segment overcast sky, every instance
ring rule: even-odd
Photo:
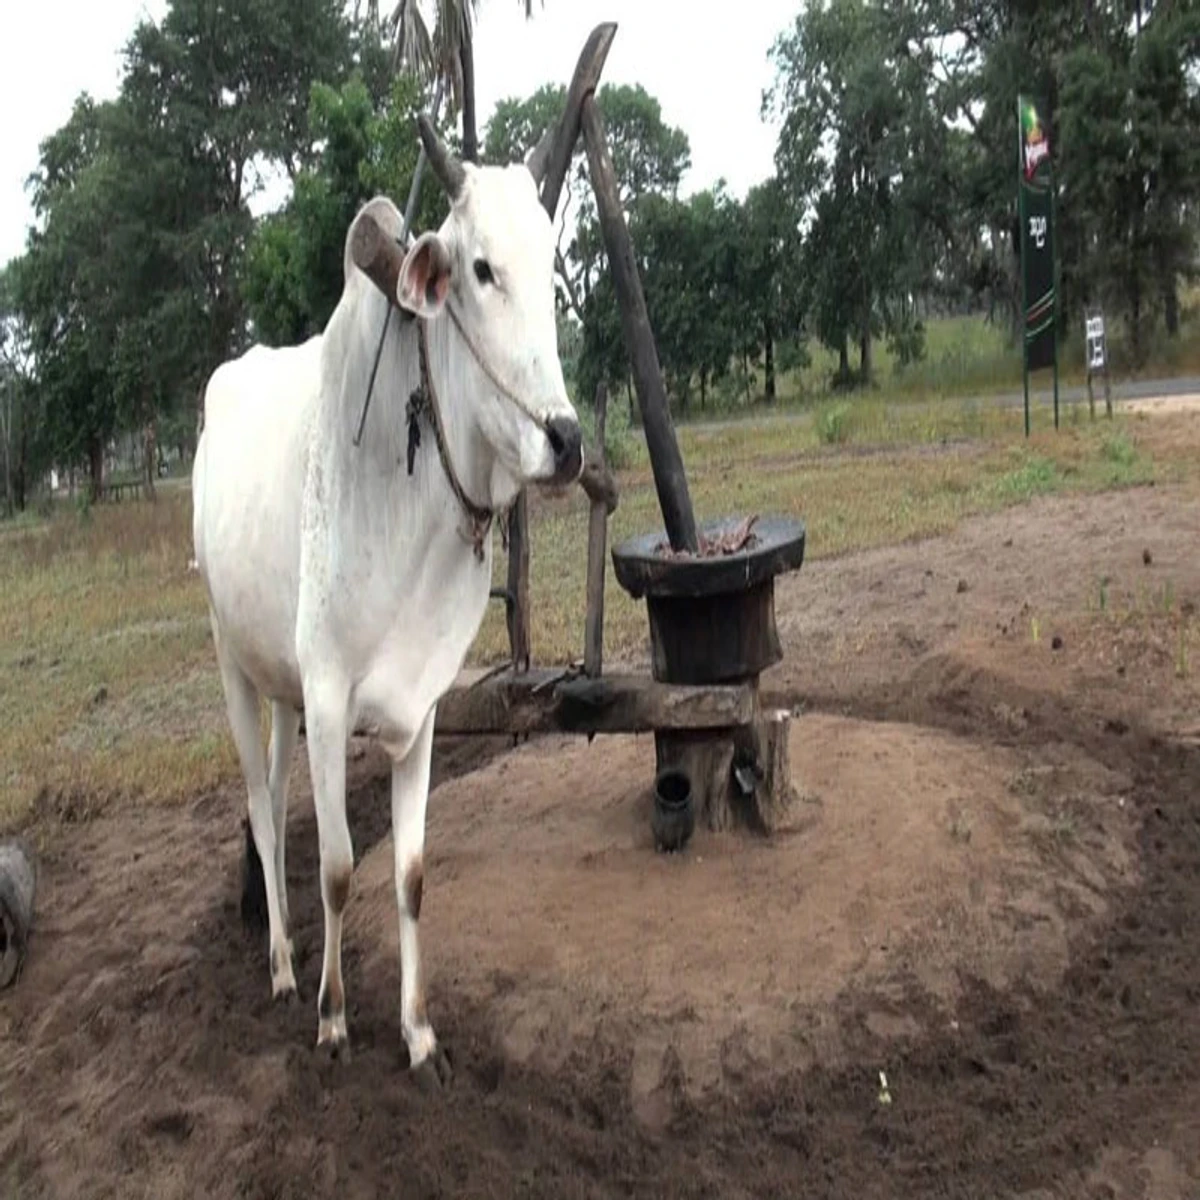
[[[535,1],[534,19],[526,22],[519,0],[482,0],[477,29],[476,68],[481,131],[497,100],[508,95],[525,96],[547,81],[567,82],[588,32],[601,21],[616,20],[619,28],[602,78],[608,82],[640,83],[661,102],[665,120],[686,130],[692,149],[692,169],[684,181],[684,192],[709,186],[723,176],[736,196],[771,173],[776,130],[760,117],[761,94],[772,78],[767,52],[776,34],[791,22],[802,0],[745,0],[719,21],[701,21],[682,0],[557,0]],[[37,165],[39,142],[68,119],[73,99],[84,89],[99,99],[114,96],[119,85],[122,46],[141,15],[161,20],[166,0],[14,0],[6,6],[5,31],[0,43],[0,256],[0,264],[22,251],[32,215],[24,182]]]

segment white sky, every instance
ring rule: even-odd
[[[477,26],[476,69],[481,133],[497,100],[507,95],[526,96],[546,81],[567,83],[580,50],[594,25],[611,19],[619,25],[602,80],[641,84],[661,102],[665,121],[684,129],[691,143],[692,169],[684,180],[684,192],[709,186],[722,176],[736,196],[771,173],[776,131],[760,117],[761,94],[772,78],[767,52],[775,36],[791,23],[803,0],[742,0],[731,20],[726,9],[718,20],[700,20],[683,0],[544,0],[535,0],[533,20],[525,21],[520,0],[482,0]],[[122,47],[141,14],[160,20],[167,7],[163,0],[8,0],[0,55],[0,264],[22,252],[32,218],[24,183],[37,164],[39,142],[67,120],[74,98],[85,89],[98,99],[113,97],[119,86]]]

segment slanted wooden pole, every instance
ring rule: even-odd
[[[580,54],[548,157],[541,192],[542,205],[553,222],[580,131],[582,102],[596,89],[617,29],[617,24],[610,22],[598,25],[591,33]],[[529,576],[530,562],[527,493],[523,490],[518,496],[509,516],[507,533],[509,550],[507,580],[507,589],[511,600],[508,612],[508,626],[511,658],[516,671],[528,670],[531,658],[529,615]]]
[[[603,644],[604,597],[606,563],[606,539],[608,514],[601,499],[592,499],[590,503],[587,572],[587,604],[585,630],[584,671],[589,678],[598,678],[602,672]],[[605,438],[607,389],[602,381],[597,388],[595,401],[596,458],[601,469],[605,467]]]
[[[602,120],[593,96],[585,97],[582,107],[582,129],[603,236],[616,290],[626,348],[630,360],[659,501],[671,549],[695,552],[699,549],[695,520],[682,460],[671,421],[656,348],[630,238],[620,204],[614,168],[606,141]]]

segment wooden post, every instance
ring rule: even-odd
[[[16,980],[23,965],[29,935],[32,928],[36,885],[36,867],[30,848],[19,839],[0,843],[0,989],[4,989]]]
[[[673,430],[655,344],[629,234],[621,208],[613,165],[607,146],[601,117],[593,97],[587,96],[582,104],[582,128],[601,227],[620,308],[624,338],[632,368],[657,492],[670,546],[675,550],[699,551],[695,520],[680,452]]]
[[[657,771],[670,767],[682,769],[691,779],[696,826],[715,832],[725,832],[744,827],[768,836],[780,827],[793,803],[796,793],[791,781],[789,743],[790,714],[785,710],[756,714],[751,724],[720,730],[657,729],[655,734]]]
[[[602,670],[605,573],[606,569],[606,539],[608,514],[602,500],[592,499],[590,503],[589,521],[587,577],[587,608],[585,630],[584,670],[589,678],[598,678]],[[595,400],[596,456],[600,469],[605,468],[605,442],[607,391],[606,385],[602,381],[597,388]]]
[[[523,490],[519,493],[509,516],[508,541],[508,568],[507,575],[508,593],[511,599],[507,617],[511,659],[515,670],[524,671],[530,667],[531,651],[529,625],[529,577],[530,559],[528,529],[527,493]]]
[[[617,29],[617,24],[609,22],[598,25],[590,35],[581,52],[568,90],[564,110],[560,116],[542,184],[541,199],[544,208],[553,222],[580,130],[582,102],[596,89]],[[530,565],[527,494],[523,489],[509,514],[507,534],[509,550],[507,581],[508,593],[512,600],[508,616],[510,651],[514,668],[519,671],[528,669],[531,659],[529,620],[529,571]]]

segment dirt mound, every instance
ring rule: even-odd
[[[1068,965],[1069,934],[1080,921],[1103,916],[1109,889],[1132,880],[1129,780],[1066,750],[1035,769],[1020,755],[930,730],[817,715],[794,721],[790,753],[803,798],[773,841],[698,835],[681,856],[656,855],[649,830],[650,791],[635,784],[653,777],[653,744],[650,738],[557,739],[535,744],[441,787],[431,801],[422,928],[436,1021],[463,1000],[490,1014],[487,1034],[507,1060],[558,1072],[575,1047],[599,1037],[617,1014],[638,1014],[631,1036],[631,1101],[653,1125],[669,1119],[669,1088],[696,1101],[745,1077],[841,1057],[827,1014],[839,994],[902,977],[953,1009],[963,973],[1002,989],[1015,979],[1051,987]],[[346,938],[361,956],[359,988],[397,996],[399,977],[392,847],[388,837],[359,866]],[[881,1034],[918,1032],[913,1020],[892,1010],[885,987],[867,1023]]]

